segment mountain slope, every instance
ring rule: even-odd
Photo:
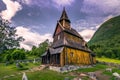
[[[115,58],[119,58],[120,56],[119,57],[120,53],[120,16],[118,16],[113,18],[112,18],[107,21],[101,25],[99,29],[97,30],[92,38],[88,43],[88,46],[96,53],[97,53],[98,56],[103,56],[103,55],[107,57]],[[109,56],[112,55],[114,56]]]

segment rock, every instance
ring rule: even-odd
[[[74,78],[73,80],[81,80],[83,79],[76,77],[78,78]]]
[[[106,71],[112,72],[112,69],[110,68],[106,68]]]
[[[10,75],[12,77],[16,75]]]
[[[78,78],[74,78],[73,80],[78,80]]]
[[[97,80],[95,72],[88,72],[89,77],[93,80]]]
[[[16,67],[19,68],[20,68],[20,64],[18,63],[16,63]]]
[[[115,73],[114,71],[113,76],[118,77],[120,77],[120,76],[116,71]]]
[[[7,78],[11,76],[5,76],[2,78]]]
[[[36,63],[35,57],[33,63]]]
[[[71,80],[67,77],[66,76],[64,80]]]
[[[89,76],[83,73],[81,73],[80,76],[82,77]]]

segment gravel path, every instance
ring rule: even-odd
[[[110,76],[104,75],[102,70],[98,71],[95,72],[95,73],[98,79],[99,80],[110,80]]]

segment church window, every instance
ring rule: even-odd
[[[58,41],[60,39],[60,35],[58,35]]]

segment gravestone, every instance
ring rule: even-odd
[[[36,63],[35,57],[33,63]]]
[[[5,66],[8,66],[9,64],[8,60],[7,62],[6,60]]]
[[[16,65],[17,68],[21,68],[22,66],[23,65],[19,65],[21,64],[17,62]]]
[[[28,80],[28,79],[25,72],[24,71],[22,78],[22,80]]]
[[[67,77],[66,76],[64,80],[71,80]]]
[[[17,61],[16,66],[18,68],[20,68],[20,65]]]
[[[89,77],[92,79],[97,80],[96,77],[96,76],[95,72],[88,72]]]
[[[112,72],[112,68],[106,68],[106,71]]]

